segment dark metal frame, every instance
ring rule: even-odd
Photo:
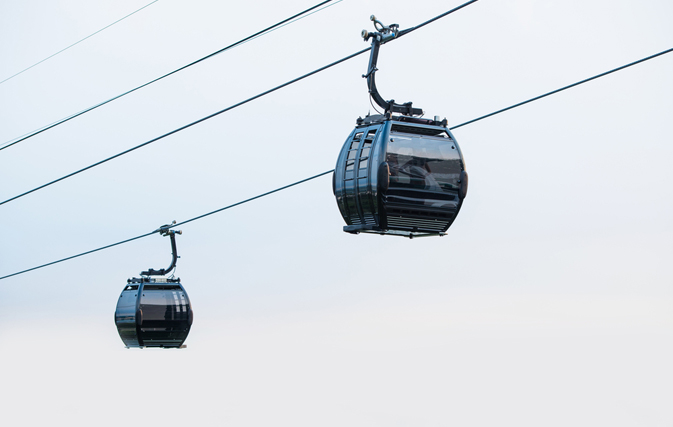
[[[400,113],[408,116],[423,115],[423,109],[412,107],[412,102],[408,102],[403,104],[396,104],[393,99],[387,101],[379,94],[375,81],[375,74],[378,70],[376,66],[378,58],[379,49],[381,45],[405,33],[404,31],[399,31],[399,27],[396,23],[385,27],[373,14],[370,18],[374,23],[377,32],[362,31],[362,36],[365,41],[372,39],[370,57],[367,73],[362,76],[367,79],[368,90],[372,98],[377,105],[384,109],[384,114],[389,118],[392,113]]]
[[[140,273],[142,277],[138,278],[135,277],[127,280],[127,285],[120,296],[120,300],[125,297],[125,292],[132,292],[135,299],[135,304],[131,306],[125,305],[120,308],[119,301],[115,312],[115,322],[120,336],[127,347],[150,347],[183,348],[183,344],[189,333],[193,319],[193,312],[189,298],[184,288],[180,282],[180,278],[156,278],[151,276],[163,276],[171,272],[177,264],[178,255],[175,234],[182,234],[182,231],[174,231],[169,228],[175,224],[175,220],[170,224],[163,225],[155,231],[170,238],[172,251],[172,261],[168,268],[156,270],[151,268]],[[144,322],[142,306],[142,300],[146,286],[153,291],[160,289],[170,290],[178,289],[186,301],[185,307],[188,307],[186,322],[186,326],[181,329],[175,329],[171,327],[163,332],[169,336],[180,336],[177,340],[173,338],[165,342],[161,340],[156,341],[156,337],[150,340],[146,336],[153,329],[144,329]]]
[[[179,257],[177,252],[177,248],[175,238],[175,234],[182,234],[182,231],[175,231],[170,229],[171,226],[176,223],[174,220],[172,224],[167,224],[162,226],[157,230],[161,235],[170,237],[172,252],[172,261],[168,268],[165,269],[155,270],[151,268],[146,271],[142,271],[140,274],[143,276],[150,276],[157,275],[162,276],[167,274],[175,268],[177,261]]]

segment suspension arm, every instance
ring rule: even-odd
[[[367,79],[369,93],[376,104],[385,110],[386,115],[393,112],[411,116],[423,114],[423,109],[412,107],[412,102],[408,102],[403,104],[397,104],[392,100],[386,101],[380,94],[376,86],[375,78],[375,74],[378,70],[376,67],[380,45],[405,33],[397,31],[397,25],[394,24],[388,27],[383,26],[372,14],[371,20],[375,23],[376,30],[381,28],[381,32],[373,32],[362,31],[362,35],[366,42],[371,37],[371,50],[369,63],[367,73],[362,77]]]
[[[172,259],[171,263],[168,268],[157,270],[151,268],[146,271],[142,271],[140,274],[144,276],[163,275],[167,274],[174,269],[177,263],[178,255],[176,242],[175,238],[175,234],[182,234],[182,231],[178,231],[170,230],[170,225],[164,225],[157,230],[164,236],[169,236],[171,242],[172,254]]]

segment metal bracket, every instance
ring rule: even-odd
[[[175,220],[170,224],[165,224],[158,228],[155,232],[159,232],[163,236],[168,236],[170,237],[172,252],[172,261],[169,267],[165,269],[155,270],[151,268],[146,271],[142,271],[140,274],[143,276],[166,275],[175,268],[177,261],[179,257],[177,252],[177,248],[175,238],[175,234],[182,234],[182,230],[171,230],[171,228],[176,222]]]
[[[369,32],[366,30],[362,30],[361,35],[365,41],[372,39],[371,44],[371,48],[370,59],[367,72],[362,78],[366,78],[370,95],[377,105],[384,109],[386,116],[394,112],[410,116],[419,115],[423,115],[422,109],[412,107],[412,102],[408,102],[403,104],[397,104],[392,100],[386,101],[379,93],[375,81],[375,74],[378,68],[376,67],[380,45],[385,43],[403,34],[399,29],[399,25],[393,24],[386,26],[373,15],[369,18],[372,21],[377,32]]]

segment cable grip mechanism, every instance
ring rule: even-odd
[[[376,15],[371,15],[370,19],[374,24],[374,26],[377,32],[373,32],[371,33],[364,29],[362,30],[361,35],[365,41],[372,37],[377,38],[380,43],[384,43],[398,36],[399,30],[399,24],[392,24],[388,26],[385,25],[374,16]]]
[[[171,230],[171,227],[175,225],[176,221],[174,220],[171,224],[167,224],[163,225],[153,232],[159,232],[163,236],[168,236],[170,237],[172,252],[172,261],[169,267],[165,269],[155,270],[151,268],[146,271],[143,271],[140,273],[142,276],[165,275],[174,269],[177,263],[178,255],[176,242],[175,238],[175,234],[182,234],[182,230]]]

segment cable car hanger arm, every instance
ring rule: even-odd
[[[161,275],[162,276],[167,274],[175,268],[178,257],[177,248],[175,238],[175,234],[182,234],[182,231],[169,229],[177,223],[173,220],[172,224],[167,224],[162,226],[154,232],[159,232],[161,235],[170,237],[172,252],[172,259],[171,263],[168,268],[165,269],[155,270],[151,268],[146,271],[142,271],[140,274],[143,276]]]
[[[419,115],[423,115],[423,110],[419,108],[412,108],[412,102],[408,102],[403,104],[396,104],[393,99],[387,101],[379,94],[375,81],[375,74],[378,70],[376,67],[380,45],[396,38],[401,34],[398,24],[392,24],[388,26],[383,25],[373,14],[370,18],[378,32],[369,32],[363,29],[361,34],[364,40],[372,39],[371,44],[370,58],[367,73],[361,77],[367,78],[367,83],[370,95],[376,104],[385,110],[385,114],[388,115],[395,112],[410,116]],[[404,32],[405,34],[412,29],[409,29]]]
[[[378,57],[378,50],[380,45],[412,32],[478,1],[479,0],[470,0],[452,9],[434,17],[416,26],[403,30],[399,31],[399,25],[393,24],[386,26],[373,15],[370,18],[378,32],[370,33],[364,29],[361,34],[365,41],[372,37],[372,45],[369,65],[367,74],[363,75],[367,80],[370,95],[378,105],[384,109],[386,115],[392,112],[397,112],[411,116],[424,114],[422,109],[412,107],[412,102],[401,104],[396,104],[394,100],[386,101],[379,93],[376,87],[375,80],[376,65]]]

